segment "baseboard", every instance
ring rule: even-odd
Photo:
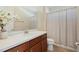
[[[74,51],[77,51],[73,48],[62,45],[55,43],[53,44],[59,47],[61,47],[67,49]]]

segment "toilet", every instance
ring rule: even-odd
[[[54,40],[50,38],[47,38],[48,46],[48,51],[51,52],[53,51],[53,46]]]
[[[76,48],[77,46],[76,51],[79,52],[79,42],[76,42]]]

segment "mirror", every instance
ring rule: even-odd
[[[33,6],[35,7],[28,6],[30,7],[26,6],[14,6],[16,7],[12,6],[5,6],[7,7],[3,6],[0,6],[0,11],[5,11],[5,12],[9,13],[11,18],[10,21],[6,21],[9,23],[7,23],[5,28],[6,28],[7,31],[13,31],[13,30],[17,31],[15,30],[19,31],[32,29],[36,29],[37,25],[36,26],[37,23],[36,16],[38,9],[38,7]],[[1,15],[1,12],[0,13]]]

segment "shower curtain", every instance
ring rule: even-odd
[[[77,39],[76,35],[77,37],[77,31],[76,33],[77,29],[77,25],[76,20],[77,20],[76,15],[76,7],[71,7],[73,8],[68,8],[56,10],[48,14],[47,25],[47,31],[48,37],[53,39],[57,45],[58,44],[61,45],[75,49],[76,48],[75,45]]]

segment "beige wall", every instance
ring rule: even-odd
[[[37,18],[36,20],[37,17],[36,16],[32,16],[31,18],[30,16],[29,23],[29,29],[36,29],[37,27]]]
[[[15,10],[16,19],[17,19],[14,24],[14,29],[17,30],[28,30],[30,26],[29,23],[29,19],[31,18],[27,17],[27,16],[24,12],[17,7],[16,6],[14,10]]]
[[[79,7],[77,7],[77,42],[79,42]]]
[[[39,7],[39,12],[38,10],[36,17],[37,15],[37,29],[42,31],[46,31],[46,17],[47,15],[45,11],[45,7]]]

